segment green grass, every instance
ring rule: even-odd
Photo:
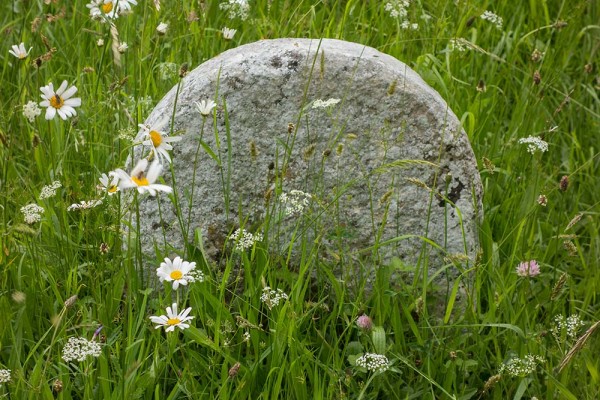
[[[0,51],[0,209],[2,225],[0,239],[0,369],[11,369],[11,381],[0,385],[0,397],[15,399],[174,399],[178,398],[301,399],[532,399],[595,399],[600,397],[600,339],[594,330],[583,347],[575,343],[600,317],[600,223],[600,156],[600,98],[600,8],[595,1],[413,1],[407,19],[420,25],[418,30],[404,30],[384,10],[385,2],[361,0],[283,1],[252,0],[248,20],[229,19],[215,1],[195,2],[163,1],[160,13],[150,1],[139,0],[132,13],[114,21],[121,40],[130,46],[118,67],[113,58],[109,25],[90,20],[85,1],[6,0],[0,4],[0,29],[4,38]],[[232,243],[224,243],[221,269],[206,261],[198,232],[189,231],[189,249],[176,249],[201,268],[207,280],[175,291],[140,272],[139,245],[123,246],[122,224],[121,195],[106,197],[102,206],[83,212],[67,212],[70,204],[99,197],[96,188],[100,174],[123,166],[133,144],[126,139],[168,90],[180,81],[176,70],[185,62],[192,68],[230,48],[261,39],[282,37],[337,38],[372,46],[408,64],[442,95],[462,122],[477,156],[484,189],[484,217],[480,230],[481,251],[470,273],[474,310],[455,314],[446,322],[429,312],[422,280],[403,283],[397,291],[388,282],[398,265],[383,265],[377,270],[373,290],[352,293],[333,275],[333,267],[320,259],[321,244],[308,242],[300,231],[293,241],[299,258],[299,269],[287,269],[287,254],[276,254],[266,240],[246,252],[231,251]],[[28,100],[40,101],[40,87],[65,80],[77,86],[82,102],[75,119],[45,121],[43,114],[30,123],[21,112]],[[60,356],[69,336],[91,337],[101,324],[102,355],[82,362],[64,362]],[[192,309],[192,328],[171,333],[155,329],[148,316],[163,314],[173,300]],[[504,362],[530,354],[544,358],[533,371],[518,377],[498,370]],[[385,354],[391,365],[384,373],[367,372],[354,364],[357,355],[365,352]],[[585,323],[574,336],[552,333],[556,316],[578,314]],[[264,285],[281,288],[290,298],[270,310],[259,300]],[[538,259],[543,273],[534,279],[518,278],[514,272],[519,261]],[[541,135],[549,145],[547,153],[530,155],[518,138]],[[45,208],[41,221],[26,225],[19,208],[34,202]],[[11,45],[22,42],[34,49],[22,62],[7,53]],[[62,184],[55,197],[38,201],[41,188],[57,180]],[[478,17],[487,8],[504,18],[502,30]],[[356,318],[364,313],[372,317],[375,328],[369,333],[356,327]],[[451,38],[463,38],[467,51],[448,50]],[[232,41],[223,40],[219,31],[225,26],[239,30]],[[161,78],[163,63],[174,63],[176,72]],[[35,68],[32,61],[52,49],[51,58]],[[169,24],[167,35],[159,36],[154,29],[161,21]],[[569,176],[568,189],[558,189],[562,176]],[[530,59],[535,48],[544,53],[540,61]],[[537,204],[539,194],[547,195],[547,207]],[[582,219],[567,231],[568,223],[579,214]],[[558,369],[573,345],[577,351]],[[67,308],[65,301],[76,294],[78,299]],[[41,19],[36,32],[32,32],[32,20]],[[99,250],[102,242],[111,249],[104,255]],[[61,381],[63,390],[52,392],[56,381]],[[239,362],[236,376],[228,373]],[[188,22],[192,10],[199,19]],[[481,80],[487,90],[476,90]],[[318,217],[306,220],[318,226]],[[536,70],[542,80],[533,82]]]

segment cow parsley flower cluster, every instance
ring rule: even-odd
[[[297,216],[301,214],[309,205],[312,198],[311,194],[303,192],[299,190],[292,190],[288,193],[283,193],[279,196],[279,200],[285,207],[285,211],[287,215]]]
[[[584,324],[579,315],[575,314],[565,318],[565,316],[561,314],[556,316],[554,320],[555,324],[551,329],[553,335],[558,342],[561,337],[563,332],[566,334],[567,338],[572,339],[577,339],[578,334],[579,330]]]
[[[540,356],[526,355],[523,359],[516,357],[512,358],[508,361],[500,366],[499,370],[499,374],[503,374],[506,373],[514,377],[524,377],[534,372],[535,372],[537,365],[546,361]]]
[[[539,137],[530,136],[528,137],[519,139],[518,144],[527,144],[527,151],[532,154],[536,153],[539,150],[542,154],[548,150],[548,143],[543,140]]]
[[[228,238],[236,243],[234,249],[237,251],[244,251],[254,246],[254,244],[263,240],[263,235],[260,233],[252,234],[244,229],[239,228]]]
[[[410,0],[393,0],[387,2],[384,7],[384,10],[388,13],[390,17],[395,18],[407,18],[407,10],[410,4]]]
[[[394,1],[389,1],[385,4],[384,9],[389,15],[391,17],[400,20],[400,28],[406,30],[408,29],[413,30],[417,30],[419,27],[417,23],[412,23],[407,19],[408,13],[408,8],[410,5],[410,0],[392,0]]]
[[[342,100],[334,98],[331,98],[327,100],[318,99],[314,101],[312,107],[313,109],[322,108],[328,108],[339,103]]]
[[[467,49],[466,40],[462,38],[453,38],[449,40],[448,46],[448,50],[451,51],[465,52]]]
[[[263,288],[263,292],[260,298],[261,301],[266,304],[269,309],[270,310],[284,300],[288,300],[288,295],[280,289],[274,290],[267,286]]]
[[[494,13],[486,10],[486,11],[481,14],[480,17],[481,19],[486,20],[493,24],[497,29],[501,30],[503,26],[503,18]]]
[[[44,208],[34,203],[32,203],[25,206],[21,207],[20,212],[24,215],[24,219],[27,224],[33,224],[41,221],[41,215],[44,211]]]
[[[384,355],[373,353],[366,353],[356,359],[356,366],[361,367],[373,372],[382,372],[386,371],[389,367],[389,362],[388,358]]]
[[[11,370],[7,369],[0,369],[0,384],[2,384],[10,382],[11,378]]]
[[[82,337],[70,337],[67,343],[63,349],[62,359],[66,362],[74,361],[75,360],[81,362],[90,356],[95,358],[99,357],[102,351],[101,346],[98,342],[88,340]]]
[[[191,271],[186,275],[186,279],[188,283],[199,283],[204,282],[205,278],[204,273],[200,270],[195,269]]]
[[[54,181],[52,184],[44,186],[41,191],[39,197],[40,201],[41,200],[53,197],[56,195],[56,190],[63,186],[62,185],[59,181]]]
[[[36,102],[32,101],[30,101],[24,106],[23,107],[23,115],[32,123],[34,122],[35,118],[41,115],[41,110]]]
[[[226,0],[219,4],[219,8],[224,11],[228,13],[228,17],[231,19],[240,18],[243,22],[248,18],[250,7],[248,0]]]

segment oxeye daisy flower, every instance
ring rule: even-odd
[[[138,125],[144,131],[144,137],[148,139],[142,142],[143,145],[152,147],[154,153],[159,159],[164,158],[171,164],[171,159],[168,151],[172,150],[172,147],[169,143],[177,142],[181,140],[181,137],[171,137],[167,136],[167,133],[161,131],[162,122],[153,127],[142,124]]]
[[[224,27],[222,30],[223,39],[228,40],[234,39],[233,38],[234,36],[237,31],[237,30]]]
[[[114,172],[109,172],[108,176],[104,172],[99,179],[101,185],[98,185],[98,189],[105,191],[111,196],[115,194],[115,193],[119,191],[119,185],[118,187],[119,180],[119,176]]]
[[[166,185],[154,183],[158,178],[162,170],[162,166],[157,159],[148,167],[148,159],[141,159],[132,170],[131,174],[127,174],[123,169],[118,169],[114,171],[119,178],[119,188],[124,189],[137,188],[139,193],[143,193],[147,192],[154,197],[158,191],[169,193],[172,193],[172,188]],[[148,169],[147,174],[146,169]]]
[[[180,284],[186,286],[188,283],[188,275],[196,266],[196,262],[191,262],[183,261],[180,257],[176,257],[172,262],[169,258],[165,258],[164,261],[157,270],[157,275],[160,281],[172,282],[172,286],[174,290],[177,290]]]
[[[43,94],[41,96],[44,100],[40,104],[41,107],[47,107],[45,115],[46,120],[51,120],[58,114],[64,120],[77,114],[74,108],[81,106],[81,98],[71,98],[77,91],[76,87],[72,86],[67,89],[68,84],[66,80],[64,80],[58,89],[55,91],[52,83],[46,86],[39,88]]]
[[[150,317],[151,321],[158,325],[154,328],[157,329],[164,327],[166,332],[170,332],[175,330],[175,327],[178,327],[183,330],[184,329],[189,328],[190,325],[185,322],[189,321],[195,317],[191,316],[187,316],[193,308],[189,307],[178,314],[178,307],[176,303],[173,303],[171,307],[166,308],[167,315],[155,316]]]
[[[136,0],[117,0],[116,4],[120,13],[130,12],[131,11],[132,5],[136,5],[138,4]]]
[[[90,9],[90,17],[93,19],[100,19],[104,18],[113,19],[118,17],[118,12],[121,7],[116,7],[116,1],[120,3],[123,2],[127,3],[127,0],[95,0],[91,0],[91,2],[85,6]]]
[[[28,48],[30,49],[26,51],[24,43],[20,43],[19,45],[12,45],[12,50],[7,51],[14,56],[19,59],[24,59],[28,56],[30,51],[31,51],[32,47]]]
[[[211,99],[207,99],[209,100],[203,100],[200,102],[195,102],[195,104],[198,110],[203,117],[206,117],[211,114],[212,110],[216,107],[216,103]]]

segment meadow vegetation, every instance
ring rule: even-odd
[[[600,399],[600,334],[598,328],[600,281],[600,154],[600,7],[596,1],[486,1],[260,0],[238,1],[120,0],[5,0],[0,3],[0,106],[0,316],[0,398],[21,399],[527,399]],[[166,136],[140,126],[156,104],[191,69],[226,50],[255,40],[286,37],[336,38],[371,46],[406,63],[443,96],[462,123],[475,151],[484,188],[481,251],[467,264],[459,255],[448,255],[446,263],[468,268],[470,301],[447,316],[432,314],[430,301],[449,302],[450,298],[432,300],[419,277],[393,286],[388,279],[398,264],[376,266],[373,290],[348,290],[324,263],[315,281],[315,244],[296,237],[303,273],[281,267],[285,255],[273,254],[268,238],[242,231],[232,232],[217,266],[203,255],[199,232],[190,232],[188,248],[142,255],[154,261],[157,274],[141,272],[140,251],[124,234],[122,217],[126,193],[170,199],[172,189],[158,172],[158,164],[125,166],[137,132],[146,129],[148,144],[165,143]],[[198,118],[213,118],[224,103],[218,97],[198,110]],[[242,287],[228,278],[239,265],[246,272]],[[156,153],[168,174],[168,149]]]

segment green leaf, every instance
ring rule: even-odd
[[[380,326],[374,326],[372,332],[372,339],[374,348],[377,354],[385,355],[386,345],[386,339],[385,330]]]

